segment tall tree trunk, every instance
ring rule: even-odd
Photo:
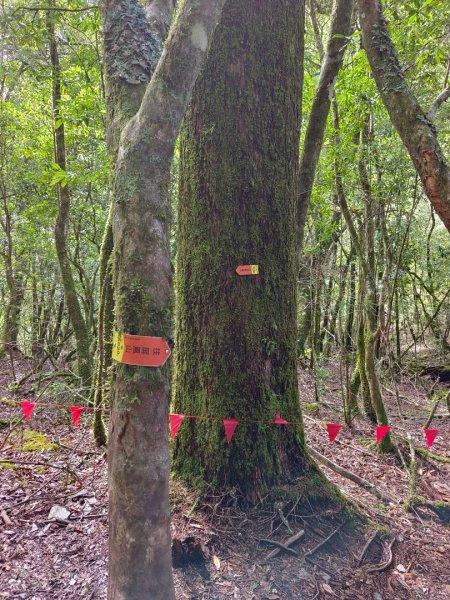
[[[347,305],[347,316],[345,330],[345,337],[344,344],[347,352],[352,352],[355,347],[353,333],[355,312],[356,292],[356,268],[355,253],[353,244],[351,242],[350,255],[352,256],[350,270],[350,278],[349,291]]]
[[[14,256],[13,227],[13,216],[8,205],[8,199],[5,185],[2,180],[0,189],[2,194],[2,205],[3,213],[0,222],[1,227],[5,236],[3,248],[0,252],[4,262],[6,282],[9,296],[4,312],[3,321],[3,325],[0,340],[0,358],[6,353],[18,352],[19,319],[24,297],[23,275],[21,272],[21,266],[19,261],[15,261]]]
[[[64,290],[66,306],[73,327],[76,343],[78,372],[83,386],[87,388],[90,384],[92,363],[89,334],[81,309],[77,294],[68,254],[67,241],[70,211],[70,193],[68,185],[63,185],[57,182],[58,210],[54,231],[56,251],[58,259]],[[46,11],[46,19],[49,43],[52,77],[52,103],[54,123],[54,142],[55,162],[62,171],[66,172],[66,153],[64,119],[61,109],[61,69],[52,11]]]
[[[224,0],[199,0],[184,4],[137,112],[122,132],[113,189],[114,289],[117,332],[169,338],[171,331],[172,280],[169,237],[170,204],[169,197],[170,168],[179,127],[221,11]],[[168,483],[169,479],[169,458],[167,433],[168,407],[170,396],[170,370],[168,364],[160,368],[136,367],[118,363],[110,391],[112,403],[108,453],[109,513],[109,573],[108,600],[172,600],[175,596],[171,568]],[[105,14],[118,9],[118,0],[106,0]],[[115,47],[120,51],[122,41],[115,38]]]
[[[295,203],[298,192],[298,142],[302,71],[303,3],[286,0],[228,0],[205,68],[200,77],[182,131],[181,148],[176,317],[177,363],[174,394],[174,411],[185,414],[242,420],[229,446],[218,421],[193,419],[183,424],[174,442],[173,464],[177,473],[194,482],[199,477],[213,489],[237,488],[248,502],[256,501],[269,487],[306,473],[308,469],[298,395],[296,367],[296,274]],[[272,421],[276,411],[295,424],[281,428],[247,421]],[[235,270],[240,264],[258,264],[260,274],[241,278]]]
[[[384,404],[376,365],[377,345],[381,332],[378,320],[378,297],[376,284],[375,235],[375,224],[376,216],[375,201],[366,165],[369,156],[370,124],[370,116],[367,112],[361,135],[360,154],[358,164],[360,183],[364,198],[365,222],[365,240],[366,252],[364,260],[367,282],[367,291],[364,308],[365,316],[365,368],[370,394],[371,402],[376,414],[378,426],[388,425],[388,418]],[[392,449],[389,434],[383,438],[379,445],[380,450],[386,452]]]
[[[389,35],[380,0],[357,0],[364,46],[378,89],[392,121],[409,153],[424,186],[425,192],[445,226],[450,232],[450,166],[443,154],[435,129],[409,88],[400,65],[396,52]]]
[[[322,326],[320,329],[320,323],[319,321],[318,342],[318,353],[322,355],[325,339],[329,336],[329,332],[331,317],[331,308],[335,276],[335,272],[337,267],[337,244],[334,243],[331,250],[331,254],[328,267],[329,277],[324,301],[323,318]]]
[[[351,247],[345,263],[343,271],[341,270],[339,285],[339,293],[331,312],[329,328],[329,332],[323,353],[327,356],[331,354],[333,343],[336,337],[336,327],[337,321],[341,308],[341,306],[345,296],[349,269],[354,263],[354,257],[353,248]],[[342,342],[345,348],[345,340],[342,340]]]

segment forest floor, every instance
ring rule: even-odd
[[[394,501],[384,503],[362,488],[325,467],[323,471],[371,521],[364,535],[353,535],[339,514],[324,510],[307,511],[301,503],[292,501],[261,507],[246,515],[233,507],[232,497],[211,499],[210,504],[201,506],[195,496],[176,481],[172,483],[172,529],[174,541],[175,579],[178,599],[213,600],[237,599],[250,600],[330,599],[357,600],[450,599],[450,528],[432,512],[421,508],[407,513],[402,506],[408,497],[409,477],[398,456],[378,454],[374,445],[374,427],[361,417],[354,419],[352,428],[344,426],[335,443],[329,443],[324,423],[343,422],[339,367],[334,362],[321,369],[321,404],[316,407],[311,373],[300,368],[300,386],[308,444],[339,465],[376,485]],[[36,408],[29,422],[23,422],[19,405],[10,400],[35,399],[30,379],[20,394],[11,392],[10,361],[2,361],[0,370],[0,599],[106,599],[107,568],[107,500],[106,455],[93,444],[87,414],[82,417],[79,428],[74,428],[67,410]],[[422,427],[431,406],[424,389],[411,375],[398,384],[401,417],[392,382],[384,389],[395,441],[410,433],[416,447],[425,447]],[[429,501],[450,501],[450,465],[418,455],[419,494]],[[431,451],[450,459],[450,420],[442,415],[446,411],[443,405],[432,425],[440,431]],[[266,559],[273,547],[259,542],[263,537],[283,541],[302,530],[306,533],[292,547],[299,556],[281,552],[277,558]],[[74,403],[63,380],[47,386],[43,402]],[[31,367],[26,360],[18,360],[15,365],[17,379]],[[406,464],[409,460],[407,443],[400,444]]]

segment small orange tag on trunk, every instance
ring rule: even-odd
[[[236,273],[241,276],[250,275],[255,275],[259,274],[259,266],[257,265],[241,265],[236,268]]]

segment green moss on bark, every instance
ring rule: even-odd
[[[208,62],[196,86],[190,110],[185,117],[180,146],[180,191],[177,276],[176,367],[173,411],[181,413],[247,420],[272,420],[278,410],[284,419],[301,423],[296,372],[296,295],[295,208],[298,156],[301,68],[301,3],[252,0],[247,3],[228,1],[210,51]],[[249,499],[256,499],[274,484],[289,480],[307,471],[302,425],[279,426],[240,422],[230,446],[226,442],[222,422],[194,420],[184,422],[174,443],[173,468],[191,482],[200,477],[215,489],[238,488]],[[259,264],[259,275],[240,277],[234,271],[239,264]]]

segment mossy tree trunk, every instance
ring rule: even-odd
[[[21,270],[20,261],[15,261],[14,253],[13,234],[12,226],[13,224],[13,217],[8,205],[6,193],[2,185],[2,205],[3,213],[1,223],[1,227],[5,236],[5,240],[3,247],[0,251],[0,255],[3,259],[5,270],[5,277],[9,295],[8,301],[6,305],[3,317],[3,324],[0,341],[0,357],[2,357],[7,353],[18,352],[19,320],[25,292],[24,287],[24,276]]]
[[[107,144],[111,166],[111,181],[113,181],[121,132],[129,120],[137,113],[146,89],[162,52],[163,44],[170,26],[175,0],[145,0],[142,5],[134,0],[120,0],[108,5],[109,10],[103,12],[106,85]],[[95,407],[94,426],[94,436],[98,445],[106,444],[106,433],[102,418],[103,407],[108,401],[107,389],[109,385],[112,363],[113,305],[112,253],[113,249],[112,206],[105,230],[101,249],[99,279],[100,283],[98,327],[94,382],[92,392]]]
[[[113,281],[116,327],[120,333],[169,338],[171,329],[172,277],[170,254],[170,212],[169,195],[170,169],[178,131],[196,79],[208,49],[224,0],[199,0],[183,4],[160,60],[147,87],[138,111],[122,131],[113,186]],[[175,598],[171,567],[168,485],[169,481],[168,408],[170,396],[170,369],[167,364],[160,368],[139,367],[117,364],[111,388],[111,412],[108,453],[109,523],[109,571],[108,600],[171,600]],[[122,8],[129,9],[132,1],[107,0],[104,5],[105,15]],[[118,37],[115,46],[120,52],[122,40]],[[127,11],[121,13],[126,27]]]
[[[358,161],[360,184],[364,199],[364,215],[365,233],[363,238],[365,247],[364,267],[367,290],[364,306],[365,322],[365,368],[372,406],[375,411],[378,425],[388,425],[388,416],[384,405],[376,363],[378,341],[381,334],[380,324],[378,319],[379,305],[379,298],[376,281],[377,273],[375,254],[376,250],[375,243],[376,212],[378,208],[376,199],[373,192],[367,165],[370,159],[369,153],[372,134],[370,126],[370,116],[367,111],[361,133],[360,148],[360,155]],[[388,433],[379,444],[379,450],[386,452],[392,449],[390,438]]]
[[[358,164],[361,189],[364,199],[365,213],[364,226],[365,224],[364,236],[358,234],[345,196],[340,161],[335,161],[336,186],[338,199],[356,253],[359,259],[361,271],[360,282],[360,294],[363,286],[366,286],[364,305],[364,340],[358,339],[358,367],[363,385],[363,373],[365,369],[371,404],[375,412],[378,425],[388,425],[388,418],[384,405],[376,365],[376,343],[380,334],[377,320],[378,312],[375,261],[375,244],[374,221],[375,217],[374,200],[366,165],[370,132],[369,128],[370,120],[367,112],[360,140],[360,153]],[[333,102],[335,134],[336,140],[339,144],[339,114],[337,102]],[[392,444],[388,433],[379,444],[379,450],[386,452],[392,450]],[[364,349],[364,368],[361,358]]]
[[[176,413],[242,420],[230,445],[226,442],[222,422],[192,419],[182,424],[174,444],[173,465],[176,472],[191,481],[201,480],[213,490],[237,488],[246,501],[253,502],[274,485],[305,474],[308,468],[299,403],[296,367],[296,276],[298,271],[296,253],[295,203],[298,196],[298,140],[300,124],[303,39],[303,3],[286,0],[228,0],[206,65],[196,85],[190,109],[185,118],[181,136],[176,329],[176,367],[173,409]],[[254,420],[272,421],[276,411],[297,425],[281,426],[244,422]],[[239,277],[234,269],[240,264],[258,264],[259,275]]]
[[[345,330],[344,346],[347,352],[352,352],[355,346],[354,341],[354,325],[355,315],[356,293],[356,264],[354,247],[351,242],[350,255],[352,256],[350,270],[350,279],[347,306],[347,312]]]

